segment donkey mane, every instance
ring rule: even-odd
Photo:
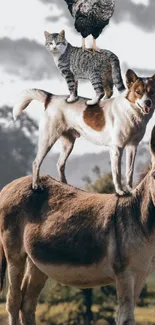
[[[136,183],[136,187],[140,184],[147,175],[151,169],[151,162],[149,162],[147,166],[144,167],[144,168],[140,173],[138,177],[138,179]]]

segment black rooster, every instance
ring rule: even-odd
[[[68,8],[71,14],[75,20],[75,27],[78,32],[81,33],[83,39],[82,40],[82,46],[84,50],[85,48],[85,39],[88,35],[92,35],[93,37],[93,50],[97,51],[96,50],[96,40],[101,33],[104,27],[108,24],[110,19],[113,14],[115,5],[115,0],[65,0],[68,6]]]

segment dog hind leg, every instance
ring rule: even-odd
[[[53,120],[53,124],[51,120],[48,120],[48,116],[47,119],[43,120],[41,124],[40,123],[39,134],[38,151],[35,159],[33,163],[33,176],[32,187],[35,191],[36,190],[41,186],[39,179],[39,175],[40,167],[43,161],[43,160],[49,151],[62,134],[64,130],[63,128],[63,124],[58,126],[55,120]],[[60,122],[61,124],[61,119]]]
[[[60,154],[59,159],[57,163],[57,168],[59,176],[61,182],[67,183],[66,177],[65,174],[65,166],[67,159],[71,153],[73,149],[75,141],[75,138],[72,133],[68,132],[63,133],[63,134],[60,139],[62,147]]]

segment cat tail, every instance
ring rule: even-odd
[[[117,89],[120,93],[124,91],[126,89],[122,78],[120,64],[119,60],[117,56],[113,54],[112,56],[111,54],[110,61],[112,69],[112,74],[113,82]]]
[[[17,118],[22,112],[30,103],[33,100],[37,100],[44,103],[46,109],[48,105],[51,100],[52,96],[52,94],[47,92],[43,90],[35,89],[26,89],[28,90],[24,90],[19,96],[16,104],[14,105],[13,110],[13,116],[14,122]]]

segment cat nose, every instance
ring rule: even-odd
[[[148,100],[144,100],[146,101],[144,102],[147,107],[150,107],[151,105],[152,104],[150,99],[146,99]]]

